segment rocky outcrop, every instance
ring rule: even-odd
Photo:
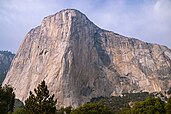
[[[8,51],[0,51],[0,84],[2,84],[3,80],[4,80],[8,70],[9,70],[10,65],[12,60],[14,56],[15,55]]]
[[[23,101],[28,97],[29,91],[34,89],[43,80],[45,80],[49,88],[51,94],[54,94],[58,101],[58,106],[77,106],[88,101],[93,97],[118,95],[122,93],[143,91],[154,92],[163,91],[167,89],[171,86],[171,50],[164,46],[144,42],[133,38],[129,38],[110,31],[108,31],[101,29],[95,25],[83,14],[77,10],[67,9],[68,10],[63,10],[55,14],[44,18],[41,25],[31,30],[26,36],[18,51],[5,80],[3,84],[11,84],[15,89],[16,97]]]

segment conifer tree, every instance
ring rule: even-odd
[[[10,86],[6,85],[2,87],[0,84],[0,113],[3,114],[12,113],[14,109],[15,95],[13,91],[13,88]]]
[[[51,97],[49,94],[49,91],[46,84],[45,85],[45,81],[42,81],[41,84],[38,85],[37,89],[34,89],[35,95],[30,91],[30,95],[28,99],[25,102],[25,110],[30,114],[55,114],[56,109],[56,105],[55,107],[57,100],[54,100],[54,93]]]

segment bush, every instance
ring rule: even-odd
[[[90,103],[83,105],[76,109],[70,112],[72,113],[69,114],[114,114],[109,108],[103,105],[96,103]]]
[[[20,108],[16,109],[16,111],[12,114],[28,114],[24,108]]]
[[[70,114],[72,109],[72,107],[71,106],[64,108],[65,107],[60,108],[57,112],[57,114]]]

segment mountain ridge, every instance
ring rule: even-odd
[[[2,84],[2,83],[5,78],[7,72],[10,66],[12,60],[14,56],[14,54],[8,51],[0,51],[0,84]]]

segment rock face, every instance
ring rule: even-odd
[[[10,52],[6,51],[0,51],[0,84],[2,84],[3,80],[4,80],[8,70],[9,70],[10,65],[12,60],[14,56],[15,55]]]
[[[49,87],[50,93],[54,94],[58,101],[58,106],[77,106],[88,101],[93,97],[104,96],[118,95],[122,93],[128,92],[149,91],[147,92],[162,91],[168,89],[171,85],[171,50],[164,46],[144,42],[133,38],[129,38],[112,32],[101,29],[92,23],[85,15],[78,11],[73,9],[66,9],[68,10],[63,10],[55,14],[44,18],[41,25],[33,29],[27,34],[16,55],[11,67],[3,84],[11,84],[15,89],[16,97],[23,101],[28,97],[29,91],[34,89],[44,79]]]

